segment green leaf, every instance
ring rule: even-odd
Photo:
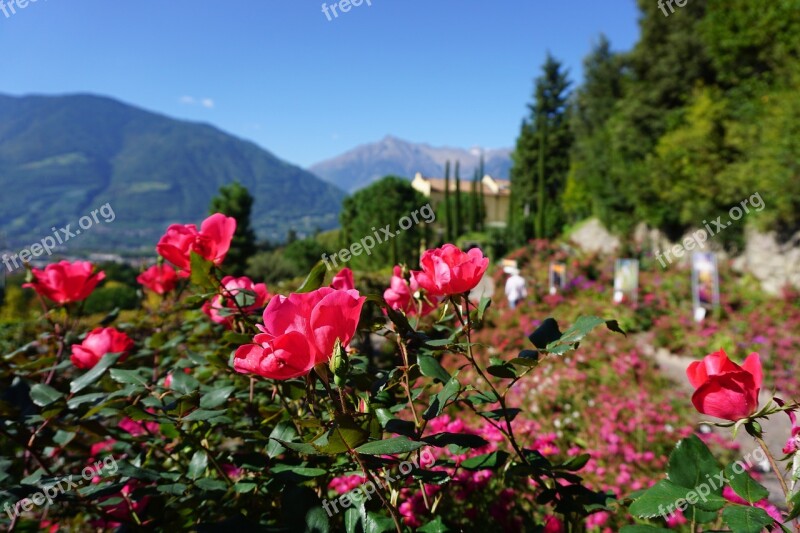
[[[256,482],[250,481],[239,481],[235,483],[234,488],[235,492],[240,493],[248,493],[253,491],[257,486]]]
[[[225,414],[226,410],[213,410],[197,409],[182,419],[185,421],[203,421],[211,419]]]
[[[297,476],[309,478],[319,477],[326,474],[327,470],[320,468],[302,467],[294,465],[290,465],[280,464],[281,465],[276,465],[270,468],[270,473],[276,474],[287,473],[291,473]]]
[[[588,462],[591,458],[591,454],[583,454],[576,456],[572,457],[568,460],[556,468],[559,468],[570,471],[578,471],[584,467]]]
[[[249,335],[232,331],[226,331],[223,335],[222,340],[226,343],[238,346],[242,345],[253,344],[253,335],[251,334]]]
[[[172,381],[170,387],[170,389],[180,394],[189,394],[198,389],[200,385],[197,379],[192,376],[192,375],[185,373],[184,369],[175,369],[172,373]],[[202,399],[201,402],[201,407],[207,407],[202,405]]]
[[[529,337],[529,339],[537,349],[542,350],[546,349],[547,345],[561,338],[562,334],[555,319],[548,317],[541,324]]]
[[[451,531],[442,521],[441,516],[437,516],[436,519],[428,523],[417,529],[417,532],[426,533],[446,533]]]
[[[522,366],[533,367],[539,365],[539,352],[532,350],[522,350],[517,357],[511,360],[510,363]]]
[[[345,533],[359,533],[363,530],[359,528],[360,522],[360,513],[358,508],[352,507],[348,507],[345,512],[344,519]]]
[[[158,492],[172,495],[176,496],[180,496],[184,495],[188,487],[182,483],[174,483],[170,484],[159,484],[157,487]]]
[[[274,439],[286,448],[306,455],[321,455],[320,451],[311,444],[309,443],[299,443],[286,441],[278,439]]]
[[[422,439],[430,445],[441,448],[450,445],[455,445],[466,448],[479,448],[487,445],[489,443],[480,436],[466,433],[438,433]]]
[[[150,376],[144,377],[140,370],[127,370],[114,368],[110,370],[110,375],[113,380],[119,383],[137,385],[145,387],[149,384]]]
[[[193,455],[188,467],[187,475],[192,479],[195,480],[202,476],[207,469],[208,461],[208,457],[205,451],[201,450],[197,450]]]
[[[30,396],[32,400],[36,405],[41,407],[46,406],[54,402],[63,397],[63,394],[48,385],[39,383],[40,384],[33,385],[30,390]]]
[[[378,441],[368,442],[354,449],[359,453],[369,455],[391,455],[411,452],[425,446],[426,442],[413,441],[403,436],[399,437],[395,437]]]
[[[750,503],[755,503],[769,497],[769,493],[767,489],[753,479],[743,467],[741,472],[737,473],[733,467],[738,463],[732,463],[727,466],[725,470],[725,474],[732,489],[741,497]]]
[[[323,261],[319,261],[312,269],[300,287],[294,292],[299,293],[307,293],[318,289],[323,285],[327,271],[327,267]]]
[[[723,521],[729,526],[733,533],[759,533],[773,524],[773,520],[762,508],[748,506],[734,505],[725,508],[722,513]]]
[[[793,520],[799,516],[800,516],[800,491],[794,493],[790,499],[790,503],[792,504],[792,509],[787,518],[787,520]]]
[[[75,396],[67,401],[67,405],[70,409],[74,409],[84,403],[93,402],[99,399],[108,397],[108,394],[104,393],[90,393],[85,395]]]
[[[707,486],[712,494],[721,494],[723,488],[722,483],[718,483],[716,478],[721,472],[720,466],[705,444],[695,434],[679,441],[670,455],[667,468],[669,480],[675,484],[690,489],[695,489],[703,485]]]
[[[236,390],[236,386],[228,386],[213,391],[204,395],[200,400],[199,406],[204,409],[212,409],[220,406],[226,403],[231,394]]]
[[[482,320],[486,310],[491,304],[491,298],[487,297],[482,297],[479,303],[478,308],[478,312],[477,316],[478,320]]]
[[[101,359],[94,367],[70,383],[70,392],[73,394],[79,392],[99,379],[104,374],[106,370],[116,362],[122,354],[118,353],[106,354]]]
[[[291,441],[296,435],[296,430],[293,423],[286,421],[282,421],[274,428],[270,435],[270,439],[266,447],[267,454],[271,459],[282,454],[287,449],[280,443],[283,441]]]
[[[620,533],[653,533],[664,532],[669,533],[671,530],[653,526],[647,525],[627,525],[621,528]]]
[[[419,354],[417,359],[420,370],[423,375],[437,379],[443,383],[447,383],[451,378],[450,374],[442,367],[438,360],[431,356],[424,354]]]
[[[314,507],[309,509],[305,517],[306,521],[306,533],[328,533],[330,529],[329,519],[326,511],[319,507]]]
[[[121,310],[119,307],[116,307],[103,318],[100,323],[100,326],[107,327],[117,319]]]
[[[199,479],[195,482],[195,485],[200,488],[207,491],[227,491],[228,486],[224,481],[216,479],[208,478],[207,477]]]
[[[333,455],[345,452],[356,447],[365,442],[369,437],[369,433],[364,429],[350,416],[341,414],[336,416],[335,423],[330,430],[312,442],[313,446],[324,453]]]
[[[213,267],[213,263],[205,259],[192,250],[190,259],[191,273],[191,283],[205,289],[212,290],[216,290],[216,283],[211,276],[211,272]]]
[[[455,397],[456,397],[460,390],[461,386],[456,377],[452,377],[445,385],[439,393],[432,397],[428,408],[423,414],[423,418],[426,420],[430,420],[440,415],[446,404]]]
[[[506,420],[506,413],[508,416],[508,420],[514,420],[521,411],[521,409],[517,408],[508,408],[504,410],[502,408],[494,410],[477,413],[480,415],[488,419],[495,420]]]
[[[469,458],[462,462],[462,468],[473,471],[487,469],[497,469],[503,466],[507,461],[509,454],[502,451],[496,451],[491,453]]]
[[[651,487],[631,504],[629,511],[632,515],[642,518],[651,518],[659,516],[667,517],[675,511],[678,500],[685,500],[686,495],[692,490],[690,489],[676,485],[668,480],[661,480]]]
[[[61,430],[59,428],[53,437],[53,441],[58,444],[62,447],[64,447],[75,438],[76,434],[77,433]]]
[[[506,379],[513,379],[517,377],[517,373],[515,368],[509,363],[501,363],[503,364],[491,365],[486,369],[489,374],[496,377]]]
[[[547,344],[546,351],[551,353],[560,355],[572,349],[576,349],[580,341],[590,332],[599,325],[605,324],[608,329],[625,335],[615,320],[611,320],[607,321],[597,316],[583,316],[578,318],[574,325],[570,328],[558,339]]]

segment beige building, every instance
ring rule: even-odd
[[[507,224],[510,202],[511,184],[509,180],[496,179],[486,174],[481,181],[483,189],[485,220],[484,220],[485,227],[504,228]],[[445,179],[441,178],[430,178],[424,177],[418,172],[412,181],[412,187],[430,199],[432,205],[435,210],[438,204],[444,201]],[[461,179],[461,193],[471,193],[472,181]],[[450,179],[450,192],[454,193],[456,189],[455,181]]]

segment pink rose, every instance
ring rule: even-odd
[[[316,365],[330,360],[337,338],[345,348],[355,335],[365,298],[360,296],[357,290],[338,290],[324,287],[309,293],[273,297],[263,314],[264,325],[257,326],[263,333],[254,336],[254,344],[245,345],[238,348],[234,357],[234,367],[237,372],[254,374],[273,379],[289,379],[307,374]]]
[[[88,369],[93,367],[100,361],[102,357],[108,353],[121,353],[123,354],[119,361],[122,362],[126,358],[128,353],[134,347],[134,342],[124,333],[119,331],[114,328],[96,328],[86,336],[82,343],[72,345],[72,353],[70,359],[76,367],[83,369]]]
[[[217,212],[204,220],[199,232],[194,224],[181,225],[175,224],[169,226],[165,235],[161,237],[156,247],[157,253],[175,265],[180,269],[189,271],[191,266],[191,252],[193,251],[218,266],[222,263],[229,249],[236,227],[236,220]]]
[[[137,282],[146,288],[160,295],[162,295],[173,290],[177,284],[179,278],[174,268],[165,264],[160,265],[153,265],[143,272],[137,277]]]
[[[475,287],[480,281],[488,266],[489,261],[477,247],[465,253],[453,244],[445,244],[443,247],[426,251],[421,258],[420,263],[422,271],[412,271],[412,278],[424,289],[433,295],[452,296],[466,293]]]
[[[730,360],[723,349],[706,356],[703,360],[691,363],[686,371],[689,380],[696,390],[692,397],[693,404],[700,413],[728,420],[735,421],[748,417],[758,409],[758,397],[762,381],[762,369],[758,353],[751,353],[740,366]]]
[[[401,266],[394,266],[393,275],[390,282],[390,287],[384,291],[384,298],[389,306],[393,309],[401,311],[410,316],[416,316],[421,309],[421,315],[425,316],[437,308],[438,304],[438,299],[429,294],[427,298],[420,300],[414,299],[414,294],[419,290],[419,286],[416,280],[412,277],[410,284],[403,276]]]
[[[333,277],[330,287],[339,290],[348,290],[355,289],[353,274],[352,270],[348,268],[343,268],[340,272]]]
[[[243,290],[252,294],[244,296],[249,301],[254,296],[254,301],[249,305],[241,305],[242,312],[249,313],[264,307],[269,297],[268,289],[264,283],[255,284],[249,277],[240,277],[226,276],[222,281],[222,294],[216,296],[204,304],[202,310],[214,323],[223,324],[230,329],[233,324],[233,316],[239,313],[234,297]]]
[[[24,284],[23,287],[34,289],[37,293],[61,305],[84,300],[89,296],[99,282],[105,278],[105,273],[101,271],[95,273],[95,267],[88,261],[77,261],[73,263],[62,261],[58,263],[47,265],[44,270],[33,268],[31,272],[34,278],[32,282]]]

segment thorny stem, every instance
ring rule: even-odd
[[[468,292],[463,295],[465,307],[466,322],[464,321],[458,308],[457,302],[453,299],[454,309],[459,320],[466,330],[467,342],[467,358],[470,362],[478,374],[489,387],[500,405],[507,428],[507,431],[503,431],[512,446],[519,457],[525,464],[529,464],[528,458],[525,456],[516,440],[511,422],[511,418],[508,412],[505,400],[505,395],[500,394],[476,361],[472,352],[472,343],[471,338],[472,324],[469,309],[469,303]]]
[[[412,412],[414,419],[416,428],[419,429],[421,425],[415,409],[413,403],[408,373],[409,371],[409,363],[407,350],[399,335],[396,335],[397,342],[403,359],[404,369],[404,379],[403,383],[408,399],[408,405]]]
[[[376,487],[384,488],[384,485],[378,480],[374,479],[374,475],[365,465],[357,452],[352,448],[343,435],[339,431],[340,437],[347,448],[349,453],[361,468],[366,478],[370,480]],[[401,521],[397,509],[386,499],[381,490],[375,490],[385,508],[388,510],[393,520],[398,533],[402,533]],[[325,377],[320,376],[320,381],[331,399],[332,404],[335,411],[337,408],[337,402],[334,393]],[[336,413],[329,413],[334,417]]]
[[[789,511],[791,511],[791,505],[789,502],[789,497],[790,495],[788,487],[784,478],[773,456],[763,438],[759,437],[755,437],[755,439],[766,455],[772,469],[776,476],[777,477],[787,501],[787,505],[789,506]]]

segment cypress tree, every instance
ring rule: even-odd
[[[455,167],[455,206],[454,229],[454,238],[457,239],[461,234],[463,229],[462,218],[461,193],[460,182],[460,162],[457,160]]]
[[[448,243],[453,241],[452,222],[452,216],[450,208],[450,163],[448,159],[445,166],[445,180],[444,203],[444,213],[445,235],[445,239]]]
[[[473,232],[478,231],[478,180],[478,169],[475,170],[471,186],[469,219],[470,229]]]
[[[482,181],[485,174],[484,159],[483,153],[481,154],[478,173],[478,190],[479,192],[478,227],[480,231],[484,231],[484,227],[486,208],[484,190]]]

